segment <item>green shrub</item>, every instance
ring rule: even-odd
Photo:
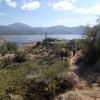
[[[38,41],[36,45],[37,46],[41,45],[43,43],[40,41]]]
[[[1,46],[0,49],[0,51],[3,57],[7,52],[8,54],[7,48],[3,46]]]
[[[12,63],[12,59],[8,58],[4,58],[0,60],[0,69],[4,69],[5,68]]]
[[[69,51],[72,47],[73,46],[69,43],[58,43],[56,44],[52,47],[59,49],[64,48],[65,49],[69,49]]]
[[[4,43],[1,47],[2,48],[6,48],[7,51],[13,53],[17,51],[18,45],[16,42],[8,42]]]
[[[44,43],[49,42],[53,42],[57,39],[53,38],[46,38],[48,39],[44,39],[43,42]]]
[[[24,62],[28,60],[27,52],[23,51],[19,52],[18,52],[15,57],[14,60],[15,62],[19,62],[20,63]]]
[[[2,51],[2,56],[4,56],[7,52],[8,51]]]
[[[24,95],[26,93],[26,89],[27,89],[25,85],[25,75],[27,74],[27,70],[24,68],[20,68],[18,69],[10,70],[4,71],[6,70],[0,70],[0,98],[3,98],[0,100],[10,100],[9,97],[10,94],[20,95]]]
[[[89,62],[93,62],[97,61],[100,57],[100,36],[99,38],[100,32],[100,23],[96,25],[91,28],[92,27],[87,26],[84,33],[87,37],[84,41],[83,43],[84,45],[83,51],[83,55],[84,61]]]

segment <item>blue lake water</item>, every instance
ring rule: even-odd
[[[43,41],[41,40],[45,39],[45,35],[25,35],[23,36],[2,36],[2,38],[6,39],[13,42],[17,42],[20,46],[21,44],[21,43],[25,42],[38,41]],[[48,39],[50,37],[51,38],[64,39],[66,40],[79,39],[83,38],[82,35],[47,35]]]

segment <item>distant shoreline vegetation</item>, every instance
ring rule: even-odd
[[[41,40],[45,39],[45,35],[2,35],[1,37],[6,40],[13,42],[17,42],[19,46],[23,44],[22,43],[30,42],[35,41],[43,41]],[[85,35],[47,35],[48,38],[55,38],[59,40],[59,39],[62,40],[66,40],[79,39],[83,39],[83,36]]]

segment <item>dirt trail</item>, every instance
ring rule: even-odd
[[[79,67],[75,65],[75,60],[77,56],[76,55],[74,56],[71,55],[71,57],[69,57],[69,61],[70,69],[74,71],[74,70],[78,68]]]
[[[86,80],[82,79],[80,79],[78,83],[78,87],[74,88],[76,89],[71,91],[74,92],[81,94],[84,98],[83,100],[100,100],[100,89],[96,87],[92,88],[90,88],[87,84]],[[76,69],[77,70],[79,68],[77,67],[79,66],[75,65],[75,61],[77,57],[77,53],[73,58],[72,54],[71,52],[71,57],[69,57],[69,62],[70,68],[74,73]],[[58,98],[58,99],[55,100],[65,100],[67,99],[63,99],[67,96],[68,92],[66,92],[60,95],[61,99]],[[75,100],[82,100],[80,99],[72,99]]]

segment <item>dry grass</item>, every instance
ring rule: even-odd
[[[68,92],[66,96],[66,100],[84,100],[84,99],[83,95],[77,92],[71,92],[73,91],[69,92]]]

